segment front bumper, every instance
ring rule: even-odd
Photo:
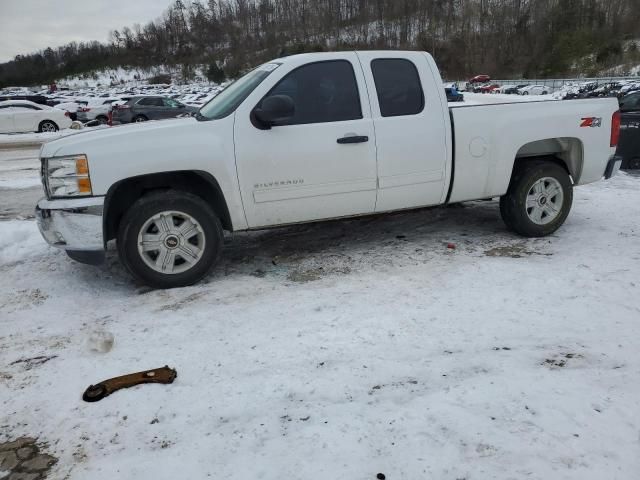
[[[621,156],[613,155],[610,159],[605,170],[604,175],[605,179],[609,179],[617,174],[621,166],[623,159]]]
[[[43,237],[50,245],[65,250],[70,257],[83,263],[98,264],[104,260],[105,252],[105,246],[103,234],[103,219],[104,197],[53,200],[41,199],[38,203],[35,211],[38,227]]]

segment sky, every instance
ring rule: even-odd
[[[167,0],[0,0],[0,63],[12,60],[16,55],[30,53],[43,48],[61,46],[72,41],[88,41],[92,40],[107,41],[110,31],[138,23],[144,24],[161,16],[172,1]]]

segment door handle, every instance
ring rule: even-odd
[[[368,142],[369,138],[370,137],[366,136],[350,135],[352,136],[347,136],[337,139],[337,143],[340,144],[348,144],[363,143]]]

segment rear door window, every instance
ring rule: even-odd
[[[162,98],[156,97],[147,97],[149,98],[144,98],[139,101],[137,105],[143,106],[162,107],[163,103]]]
[[[423,111],[425,102],[424,94],[417,68],[411,61],[404,59],[376,59],[371,62],[371,67],[376,89],[381,115],[387,117],[415,115]]]

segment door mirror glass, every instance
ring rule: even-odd
[[[287,95],[273,95],[264,99],[261,103],[261,107],[254,110],[254,113],[257,119],[266,126],[272,126],[280,122],[285,122],[293,117],[295,113],[295,106],[292,98]]]

